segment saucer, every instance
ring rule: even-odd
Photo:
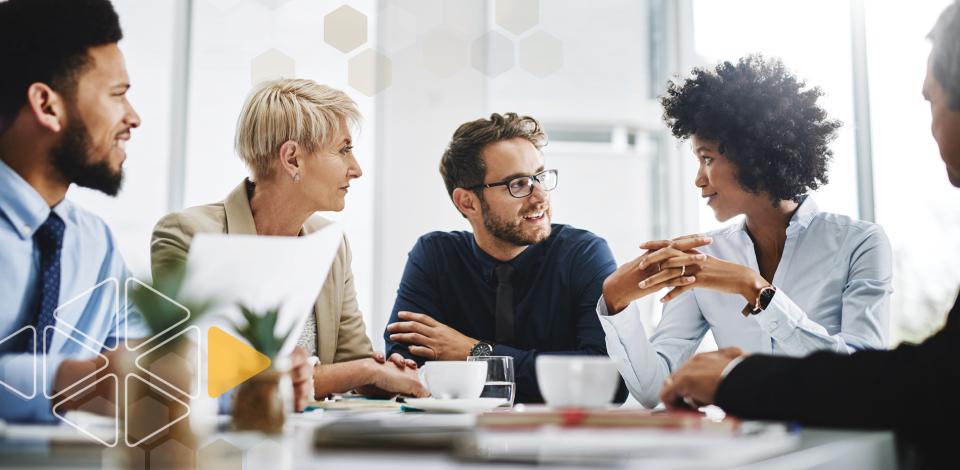
[[[508,400],[501,398],[450,399],[424,398],[405,398],[405,407],[426,411],[442,412],[449,413],[460,413],[479,412],[491,410],[508,402]]]

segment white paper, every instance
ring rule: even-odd
[[[188,255],[186,273],[181,294],[186,301],[214,300],[217,304],[197,323],[207,327],[214,325],[231,328],[234,323],[242,326],[246,323],[237,305],[241,303],[257,312],[280,307],[275,332],[278,336],[290,331],[279,356],[285,356],[293,350],[324,283],[331,265],[342,242],[342,228],[337,224],[331,224],[316,232],[299,237],[209,234],[196,234]]]
[[[602,462],[616,462],[626,467],[636,468],[642,461],[644,468],[725,468],[757,461],[794,450],[801,444],[799,434],[787,432],[783,427],[772,426],[768,430],[750,435],[737,435],[731,432],[698,430],[558,428],[549,426],[527,432],[482,430],[475,434],[475,452],[478,457],[490,460],[529,461],[544,463],[567,463],[598,464]]]

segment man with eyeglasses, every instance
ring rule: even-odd
[[[398,353],[421,362],[428,360],[464,360],[471,356],[509,356],[514,358],[517,403],[538,403],[543,401],[536,379],[535,362],[537,354],[606,355],[604,333],[593,310],[604,280],[617,266],[606,241],[590,232],[551,222],[550,193],[558,184],[558,170],[546,169],[540,150],[547,139],[536,119],[511,113],[496,114],[464,124],[457,129],[441,160],[440,171],[452,201],[474,231],[434,232],[422,236],[411,250],[385,335],[387,354]],[[627,391],[622,385],[616,399],[623,401]]]

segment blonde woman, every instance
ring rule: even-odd
[[[220,202],[193,207],[164,216],[155,226],[151,244],[152,269],[154,274],[182,271],[193,236],[198,233],[217,233],[273,236],[297,236],[315,232],[330,222],[314,214],[319,211],[342,211],[351,181],[363,175],[352,150],[351,127],[359,123],[360,115],[354,102],[341,91],[304,79],[282,79],[261,83],[250,93],[238,119],[235,142],[236,151],[250,171],[250,177],[245,179]],[[414,363],[396,355],[385,361],[382,354],[374,353],[358,308],[351,266],[351,252],[345,236],[299,342],[308,354],[319,356],[320,362],[313,370],[316,397],[360,388],[362,393],[397,393],[418,396],[428,395],[417,379]]]

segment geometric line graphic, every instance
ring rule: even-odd
[[[59,353],[42,354],[42,367],[36,356],[40,345],[31,353],[33,382],[17,382],[15,386],[0,381],[3,386],[25,399],[35,398],[39,384],[36,376],[42,369],[44,396],[52,400],[51,414],[83,435],[109,449],[114,449],[122,443],[131,448],[119,462],[129,463],[133,452],[143,457],[142,463],[155,468],[156,463],[168,463],[179,466],[188,460],[194,464],[215,459],[220,463],[242,463],[247,450],[228,456],[210,455],[222,450],[239,448],[220,441],[201,447],[199,452],[186,440],[181,442],[172,427],[190,418],[192,412],[190,399],[200,399],[204,384],[200,375],[206,362],[201,351],[211,350],[215,359],[212,372],[218,377],[216,389],[210,395],[219,395],[270,366],[271,360],[237,336],[214,326],[209,327],[206,339],[198,325],[184,326],[191,318],[190,310],[148,285],[130,277],[125,284],[124,306],[130,305],[131,289],[144,289],[174,306],[169,317],[174,324],[146,339],[129,337],[127,325],[118,325],[123,317],[114,314],[113,328],[95,325],[97,333],[86,334],[62,318],[44,328],[43,335],[38,335],[34,325],[25,326],[0,340],[0,345],[18,343],[30,337],[43,339],[43,349]],[[50,374],[55,359],[65,354],[76,359],[95,358],[87,368],[77,370],[74,374],[83,376],[53,393]],[[249,450],[248,461],[290,464],[287,449],[277,442],[265,441]],[[120,283],[104,281],[68,302],[94,301],[92,295],[110,298],[96,290],[116,286]],[[126,338],[109,349],[96,337],[108,331]],[[54,312],[70,312],[61,305]],[[135,313],[124,310],[125,317]],[[201,414],[203,403],[196,410]]]
[[[101,282],[57,307],[53,313],[54,322],[39,332],[34,325],[26,325],[0,339],[0,345],[12,353],[0,359],[0,372],[14,372],[9,376],[0,374],[0,389],[26,400],[37,398],[39,388],[43,389],[43,396],[51,402],[50,412],[54,417],[108,448],[118,446],[122,424],[125,432],[124,443],[135,447],[189,417],[191,410],[188,400],[200,398],[201,384],[199,374],[202,369],[201,328],[195,325],[186,326],[192,315],[188,308],[141,281],[130,277],[124,285],[124,317],[134,318],[135,312],[126,308],[130,303],[132,288],[141,289],[168,303],[163,330],[147,339],[132,337],[128,321],[121,326],[119,280],[112,278]],[[90,304],[108,304],[113,311],[105,323],[91,325],[87,332],[76,326],[84,324],[82,315]],[[180,443],[160,443],[153,447],[165,449],[172,455],[191,451]],[[30,338],[34,340],[34,350],[19,354]],[[120,342],[105,345],[106,339],[124,336],[122,351]],[[104,432],[108,420],[113,433]],[[69,369],[59,367],[67,362],[73,367]],[[13,369],[16,365],[22,367],[23,373]],[[139,409],[147,410],[146,414],[137,415]],[[55,380],[69,383],[55,385]],[[124,407],[120,408],[121,393]]]
[[[116,332],[119,331],[119,281],[115,278],[111,277],[95,285],[89,289],[60,304],[54,311],[53,315],[56,325],[72,330],[76,333],[95,343],[99,343],[97,340],[89,336],[74,324],[70,323],[67,319],[62,317],[61,312],[73,304],[83,302],[83,306],[89,301],[87,297],[92,297],[98,290],[111,288],[112,297],[109,304],[114,306],[114,310],[111,315],[113,323],[112,331]],[[115,350],[118,345],[112,345],[104,349],[111,350]],[[83,311],[82,307],[79,311]]]
[[[32,362],[32,379],[30,382],[30,387],[29,392],[26,392],[15,387],[15,386],[0,380],[0,386],[2,386],[26,400],[32,399],[36,396],[37,380],[36,329],[33,325],[29,325],[23,327],[4,338],[0,340],[0,345],[15,338],[20,337],[21,344],[23,344],[23,337],[31,337],[33,340],[34,349],[30,351]],[[0,362],[0,367],[3,367],[3,362]]]
[[[119,314],[119,282],[113,279],[102,282],[58,307],[54,312],[55,324],[46,326],[40,335],[34,325],[27,325],[1,339],[0,344],[13,351],[22,350],[19,345],[33,337],[35,346],[30,355],[31,377],[18,377],[14,384],[0,381],[3,388],[26,400],[36,398],[38,388],[43,387],[43,396],[51,400],[51,415],[103,447],[103,463],[126,465],[139,461],[150,467],[165,466],[182,467],[188,460],[190,468],[216,460],[218,468],[239,468],[247,451],[219,439],[197,449],[188,440],[182,441],[171,428],[189,418],[192,412],[190,399],[202,399],[204,360],[202,353],[209,344],[198,325],[183,326],[192,319],[190,310],[148,285],[130,277],[125,283],[124,306],[130,305],[130,288],[144,288],[174,306],[170,320],[176,323],[147,339],[130,337],[128,324],[120,325],[121,319],[135,313],[125,309],[123,318]],[[215,369],[236,369],[230,374],[220,373],[220,386],[229,389],[271,365],[270,359],[234,335],[211,325],[208,334],[218,338],[214,342]],[[73,311],[65,307],[76,302],[112,302],[116,308],[109,324],[93,325],[91,331],[81,331],[74,324],[83,324],[80,318],[73,319],[69,314],[86,311],[85,305]],[[82,377],[68,377],[72,383],[54,392],[53,386],[51,374],[56,358],[93,361],[72,373]],[[251,449],[251,459],[261,462],[288,464],[289,454],[282,445],[268,441]],[[125,340],[105,348],[105,341],[97,337],[124,336]],[[10,354],[11,359],[23,360],[26,354]],[[130,449],[118,450],[121,442]],[[0,368],[9,364],[0,359]],[[37,375],[43,372],[42,386]],[[217,455],[226,450],[233,450],[225,455]],[[143,460],[132,457],[138,452]],[[202,412],[205,401],[196,410]],[[114,287],[112,292],[102,291]]]
[[[52,407],[51,410],[54,416],[91,438],[108,447],[115,447],[119,441],[119,382],[117,376],[111,373],[67,397]],[[112,404],[113,412],[113,428],[112,439],[104,439],[102,432],[98,434],[87,429],[82,425],[68,418],[70,412],[61,414],[60,409],[65,403],[83,395],[89,391],[94,389],[102,382],[109,382],[113,389],[113,394],[114,400]],[[104,401],[101,397],[97,397],[89,402]],[[99,425],[96,429],[100,429]]]
[[[47,390],[52,390],[53,384],[47,381],[54,379],[48,372],[48,354],[42,354],[43,376],[44,380],[43,389],[44,396],[49,399],[53,399],[64,394],[79,385],[83,383],[108,367],[110,362],[108,357],[101,353],[103,345],[90,338],[94,342],[96,347],[89,346],[86,341],[80,341],[74,338],[70,333],[63,330],[58,327],[49,325],[44,328],[44,347],[49,348],[47,341],[48,336],[47,331],[52,330],[56,333],[49,335],[50,343],[55,341],[57,334],[62,335],[68,341],[72,341],[88,351],[103,359],[103,365],[54,394],[50,394]],[[89,338],[87,335],[82,336]]]
[[[155,373],[150,369],[170,370],[176,368],[187,368],[191,377],[195,377],[201,366],[199,349],[200,331],[199,327],[195,325],[187,328],[141,354],[135,359],[134,363],[139,370],[185,396],[195,399],[199,397],[199,380],[189,380],[188,386],[189,390],[185,390],[163,378],[162,374]],[[190,350],[186,352],[188,356],[193,356],[194,361],[190,361],[186,358],[181,357],[178,353],[164,346],[182,337],[189,340],[188,336],[192,336],[194,341],[190,342]],[[152,364],[146,365],[146,361],[155,360]],[[164,357],[156,358],[152,357],[160,354]]]
[[[146,380],[134,374],[127,374],[125,385],[125,408],[126,412],[124,417],[125,439],[126,445],[133,447],[141,444],[188,417],[191,411],[189,404],[181,400]],[[158,428],[142,437],[136,435],[131,440],[131,431],[135,428],[131,425],[130,418],[133,413],[146,415],[159,412],[155,408],[166,408],[150,396],[139,397],[135,403],[131,403],[131,385],[133,380],[139,381],[153,392],[161,394],[165,398],[183,405],[185,410],[183,414],[172,419],[168,416],[168,421]],[[148,410],[141,409],[145,402],[153,406]]]
[[[132,351],[136,351],[145,347],[188,321],[191,316],[190,310],[188,308],[147,284],[132,277],[126,280],[124,292],[124,305],[127,310],[131,304],[130,297],[130,293],[135,283],[141,288],[145,288],[151,293],[179,308],[183,313],[183,317],[162,331],[159,332],[149,339],[138,344],[132,343],[129,333],[129,320],[124,321],[124,336],[127,349]],[[129,318],[130,313],[128,309],[125,313],[125,318]]]

